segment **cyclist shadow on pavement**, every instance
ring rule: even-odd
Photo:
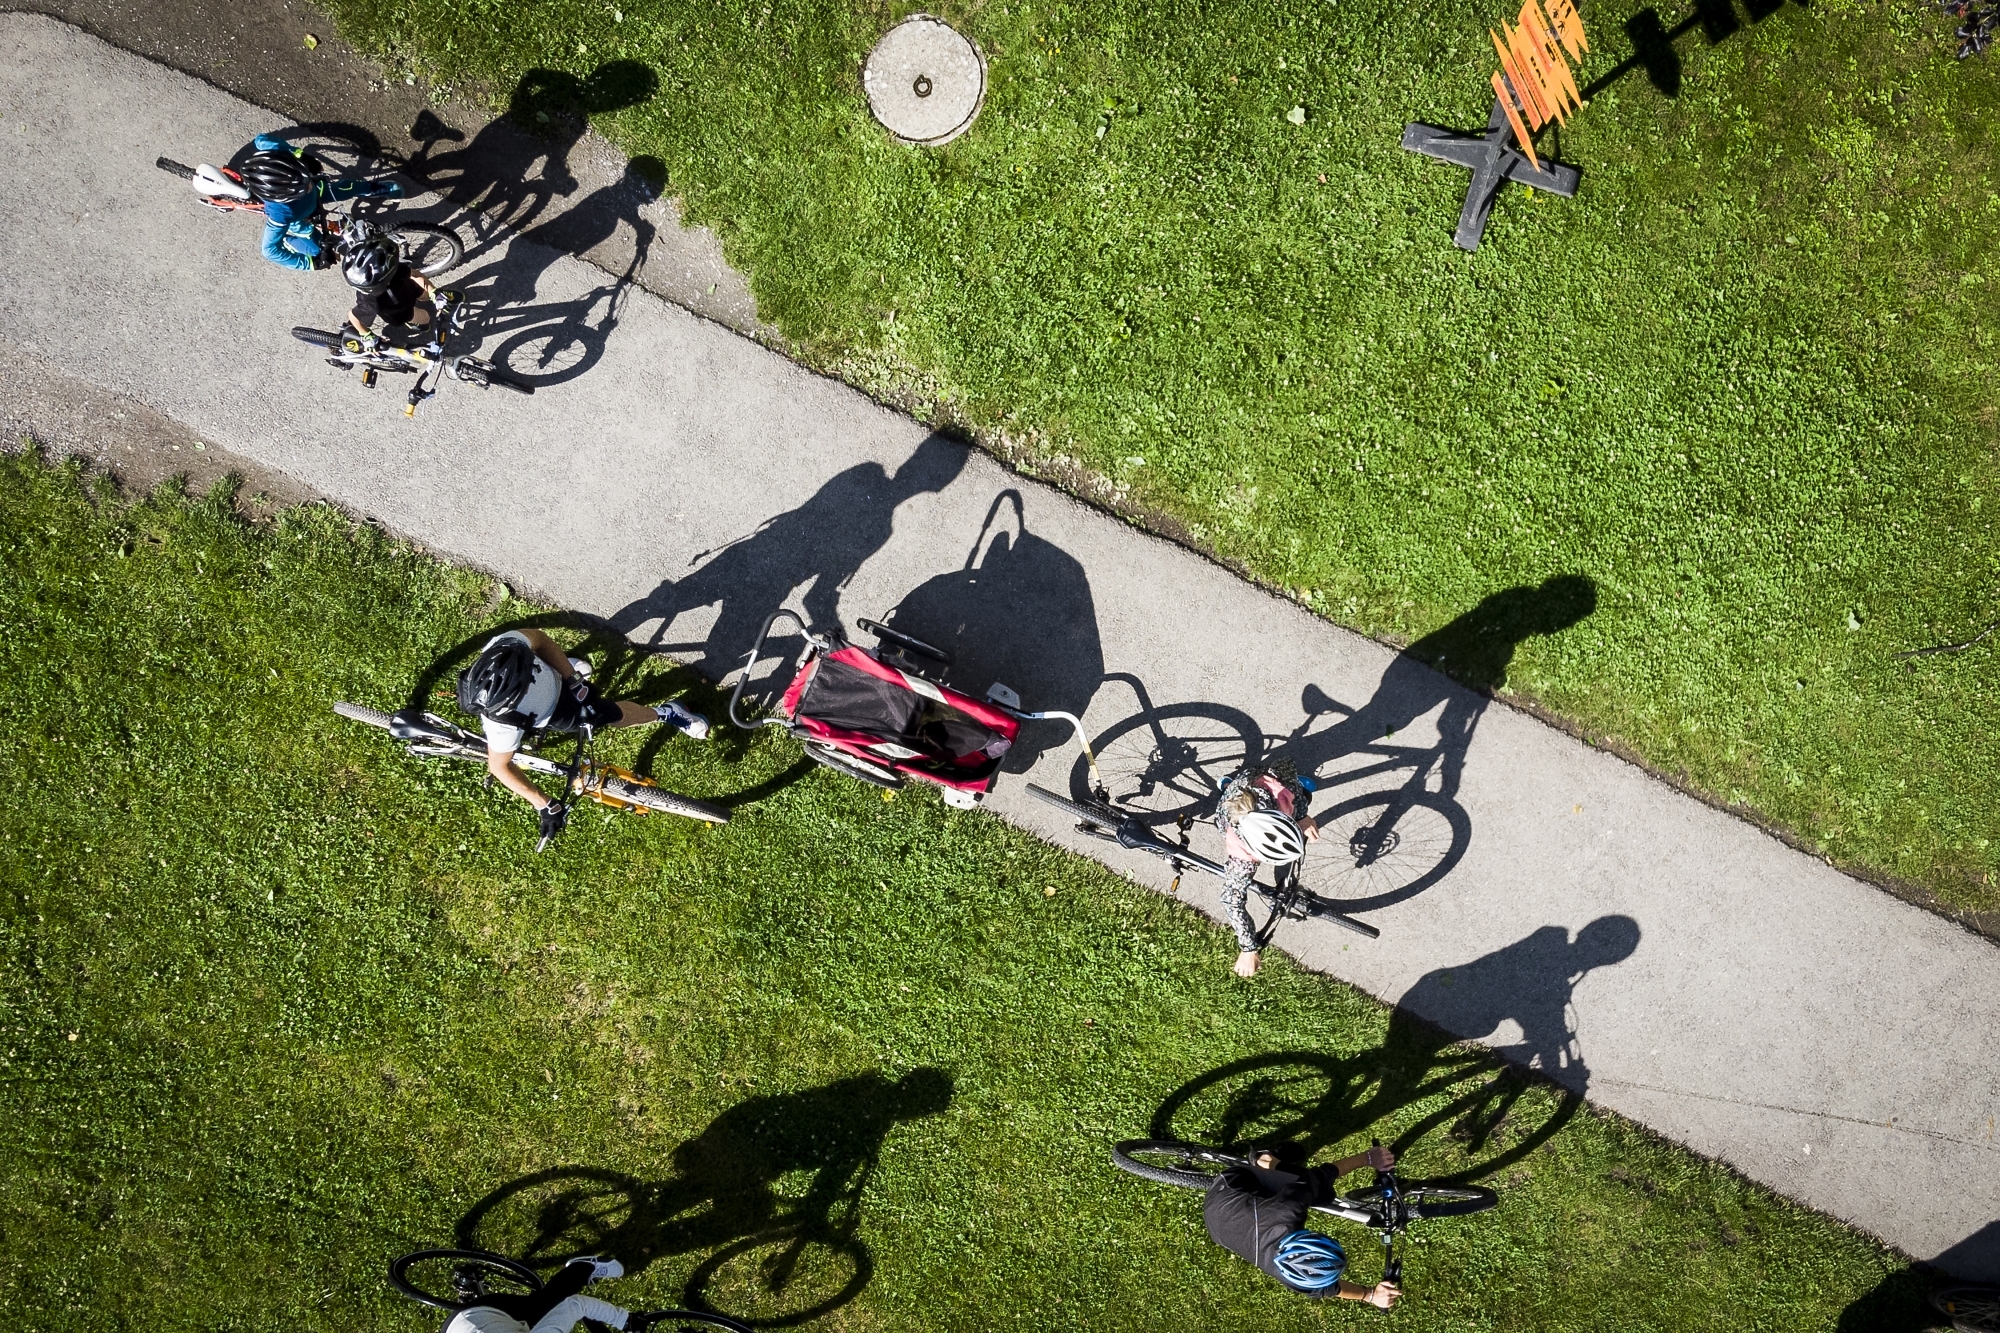
[[[915,497],[942,491],[957,478],[969,458],[968,446],[944,434],[931,434],[892,472],[873,462],[855,465],[829,479],[800,506],[765,520],[751,532],[695,557],[688,573],[662,580],[653,590],[609,615],[611,626],[653,652],[700,652],[697,670],[719,682],[741,665],[767,618],[804,586],[803,615],[816,632],[843,627],[839,614],[840,591],[892,535],[896,508]],[[700,640],[674,639],[671,634],[680,617],[711,606],[720,606],[715,622]],[[766,642],[764,661],[796,652],[801,641],[791,635]]]
[[[1370,699],[1358,708],[1349,709],[1311,686],[1301,701],[1307,716],[1281,746],[1304,773],[1315,773],[1345,756],[1363,754],[1437,709],[1438,739],[1431,762],[1421,765],[1409,782],[1454,800],[1476,727],[1497,691],[1505,687],[1515,652],[1529,638],[1556,634],[1577,624],[1596,610],[1597,590],[1594,581],[1584,575],[1560,575],[1537,586],[1518,586],[1487,596],[1477,607],[1413,642],[1389,664]],[[1318,730],[1311,729],[1320,716],[1346,715]],[[1335,782],[1351,781],[1362,774],[1334,774]]]
[[[1888,1274],[1877,1286],[1851,1303],[1843,1312],[1835,1333],[1919,1333],[1940,1328],[1945,1320],[1929,1301],[1930,1294],[1946,1287],[1967,1284],[2000,1284],[2000,1221],[1994,1221],[1961,1240],[1932,1259]],[[1995,1285],[1995,1295],[2000,1298],[2000,1285]]]
[[[1349,1056],[1310,1051],[1280,1052],[1241,1060],[1199,1076],[1170,1095],[1153,1118],[1150,1135],[1218,1146],[1265,1144],[1297,1164],[1367,1132],[1380,1137],[1410,1161],[1413,1176],[1458,1183],[1482,1179],[1520,1160],[1558,1133],[1582,1104],[1589,1077],[1569,1016],[1574,989],[1589,972],[1629,959],[1639,944],[1641,929],[1630,917],[1599,917],[1575,933],[1552,925],[1462,966],[1438,969],[1421,978],[1398,1000],[1381,1047]]]
[[[585,78],[560,70],[532,69],[522,76],[511,95],[508,112],[479,128],[469,141],[429,112],[420,113],[410,130],[419,147],[403,166],[406,173],[457,207],[449,222],[472,229],[475,241],[467,256],[474,259],[503,242],[506,235],[537,226],[554,201],[572,195],[580,186],[568,168],[570,155],[589,128],[589,118],[643,104],[658,92],[657,75],[641,61],[619,60],[603,63]],[[576,226],[608,229],[601,219],[577,219]],[[662,172],[649,182],[656,191],[664,179]],[[460,143],[464,146],[440,150],[441,143]]]
[[[980,699],[996,681],[1013,688],[1027,712],[1062,711],[1081,717],[1104,678],[1103,654],[1089,579],[1080,561],[1028,529],[1022,495],[1011,488],[996,495],[960,569],[933,577],[906,595],[882,620],[887,625],[946,651],[954,660],[943,676],[952,687]],[[1043,751],[1075,744],[1071,728],[1060,720],[1024,722],[1002,766],[1006,772],[1025,773]]]
[[[679,1298],[687,1305],[773,1328],[809,1322],[849,1303],[872,1278],[873,1260],[858,1234],[865,1193],[889,1136],[901,1123],[943,1114],[954,1096],[954,1079],[941,1069],[924,1067],[892,1080],[875,1071],[815,1088],[750,1098],[726,1110],[672,1153],[672,1177],[658,1182],[600,1168],[565,1166],[537,1172],[504,1184],[476,1202],[455,1228],[458,1245],[498,1252],[547,1270],[585,1253],[616,1257],[634,1276],[661,1259],[700,1254]]]

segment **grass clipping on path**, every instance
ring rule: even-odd
[[[1585,83],[1622,70],[1561,133],[1560,156],[1584,171],[1576,199],[1506,191],[1476,255],[1450,245],[1467,173],[1398,148],[1406,120],[1479,128],[1491,107],[1489,27],[1507,6],[1225,1],[1191,8],[1146,0],[945,5],[990,57],[991,91],[974,129],[942,151],[897,146],[869,119],[857,70],[901,7],[832,2],[325,0],[349,36],[403,68],[507,91],[534,66],[585,74],[612,60],[641,61],[658,75],[651,100],[597,120],[628,151],[658,158],[689,219],[715,226],[770,318],[819,362],[874,390],[953,417],[1095,498],[1159,515],[1330,617],[1394,639],[1423,636],[1501,590],[1579,574],[1599,585],[1598,611],[1573,631],[1525,646],[1504,681],[1728,803],[1762,811],[1832,858],[1922,883],[1956,908],[2000,909],[2000,771],[1978,720],[2000,708],[2000,661],[1992,651],[1903,669],[1892,653],[1951,638],[2000,614],[1994,329],[2000,320],[2000,202],[1992,181],[2000,63],[1951,60],[1950,22],[1920,4],[1855,1],[1643,9],[1633,0],[1590,9]]]
[[[439,1321],[390,1293],[382,1274],[392,1255],[459,1239],[540,1259],[603,1248],[636,1270],[604,1293],[641,1308],[699,1296],[730,1312],[845,1329],[1302,1329],[1370,1322],[1375,1312],[1297,1300],[1205,1240],[1196,1197],[1114,1172],[1106,1146],[1152,1128],[1217,1139],[1274,1131],[1329,1154],[1397,1140],[1413,1176],[1478,1176],[1504,1191],[1498,1211],[1424,1227],[1399,1329],[1597,1329],[1612,1308],[1622,1329],[1827,1328],[1858,1298],[1908,1312],[1915,1279],[1868,1240],[1407,1023],[1355,991],[1276,958],[1253,984],[1231,979],[1227,936],[1185,909],[982,815],[950,812],[927,793],[882,794],[802,764],[788,739],[729,731],[707,746],[615,736],[667,786],[713,800],[760,788],[727,829],[585,810],[552,852],[536,857],[526,808],[330,712],[337,698],[394,705],[439,652],[480,632],[489,585],[313,507],[251,529],[217,496],[195,502],[166,491],[130,509],[27,456],[0,461],[0,771],[16,796],[0,828],[0,1156],[0,1319],[33,1328],[423,1329]],[[642,698],[667,697],[686,679],[609,663]],[[1379,1272],[1371,1240],[1352,1233],[1357,1277]]]

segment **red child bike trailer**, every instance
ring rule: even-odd
[[[882,788],[897,788],[912,778],[940,787],[946,804],[969,810],[992,788],[1022,722],[1047,719],[1069,721],[1084,749],[1094,778],[1097,770],[1080,720],[1068,712],[1024,712],[1015,691],[996,681],[981,700],[946,686],[940,678],[952,661],[942,650],[871,620],[856,623],[878,642],[873,650],[849,644],[838,630],[816,634],[797,613],[781,609],[768,618],[749,653],[729,703],[729,718],[738,727],[780,726],[803,742],[808,756],[822,765]],[[787,619],[796,624],[806,643],[798,667],[773,716],[746,720],[740,710],[742,696],[774,625]]]

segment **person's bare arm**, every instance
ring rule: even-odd
[[[487,763],[488,772],[495,780],[539,811],[549,804],[549,798],[529,781],[513,764],[514,751],[496,752],[488,750]]]
[[[1366,1302],[1384,1310],[1389,1310],[1400,1295],[1400,1289],[1394,1284],[1387,1282],[1371,1285],[1358,1284],[1342,1280],[1338,1285],[1339,1298]]]
[[[545,633],[532,628],[525,628],[520,631],[536,654],[562,677],[567,679],[574,674],[568,655],[564,649]]]
[[[1363,1167],[1370,1167],[1378,1171],[1390,1169],[1395,1165],[1396,1157],[1393,1149],[1379,1144],[1365,1151],[1336,1161],[1334,1167],[1337,1175],[1343,1175]]]

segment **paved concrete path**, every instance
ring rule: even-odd
[[[261,263],[247,219],[203,215],[153,157],[210,157],[273,125],[273,115],[41,17],[0,16],[0,225],[0,336],[15,364],[42,364],[162,416],[400,529],[723,674],[771,607],[788,599],[824,616],[885,615],[958,649],[965,685],[1007,680],[1033,705],[1084,711],[1118,785],[1162,811],[1191,800],[1247,748],[1286,746],[1326,781],[1319,806],[1345,832],[1390,826],[1381,857],[1359,866],[1339,834],[1314,877],[1384,931],[1375,943],[1327,925],[1286,923],[1277,940],[1304,961],[1542,1068],[1594,1100],[1959,1273],[2000,1278],[2000,953],[1991,944],[1829,868],[1611,758],[1055,493],[597,269],[522,241],[466,284],[513,302],[493,318],[520,361],[553,342],[579,357],[530,399],[455,385],[407,421],[395,390],[367,394],[287,336],[293,324],[333,325],[347,302],[336,276],[287,274]],[[1082,840],[1030,797],[1015,770],[991,803],[1000,814],[1158,886],[1156,864]],[[1046,786],[1070,781],[1074,747],[1046,728],[1012,758]],[[1588,608],[1559,582],[1502,595],[1558,627]]]

